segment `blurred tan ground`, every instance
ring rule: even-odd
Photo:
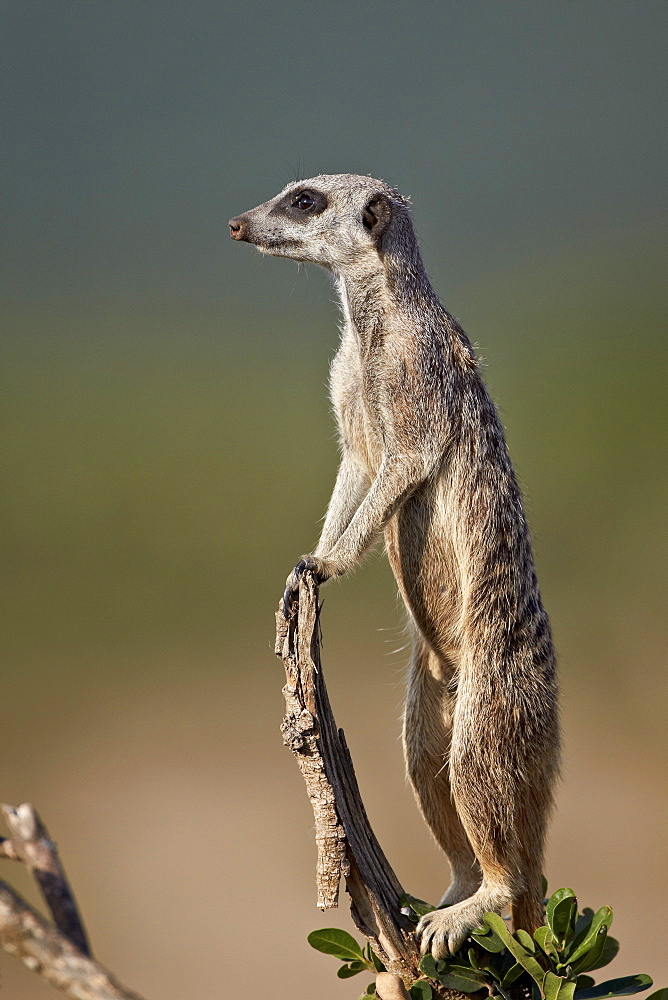
[[[297,556],[314,542],[334,474],[337,453],[323,386],[336,338],[333,313],[320,327],[297,306],[281,316],[201,316],[190,308],[111,315],[63,304],[60,310],[16,316],[15,335],[6,347],[2,457],[5,479],[2,587],[10,617],[5,633],[3,699],[0,707],[3,801],[34,801],[57,838],[99,959],[150,1000],[249,996],[266,968],[276,997],[355,998],[368,980],[337,981],[335,962],[310,950],[305,935],[318,926],[351,926],[345,907],[325,916],[314,909],[312,821],[301,778],[277,731],[282,714],[280,663],[273,658],[273,612],[285,575]],[[495,276],[449,303],[481,348],[527,496],[544,596],[551,615],[561,659],[566,755],[547,871],[551,887],[571,885],[584,905],[612,904],[623,949],[610,974],[650,972],[659,986],[668,984],[668,961],[663,918],[667,885],[665,601],[665,390],[661,368],[666,355],[657,260],[650,255],[630,274],[620,260],[592,266],[598,247],[576,247],[564,260],[528,263],[523,274]],[[446,884],[446,865],[433,846],[405,785],[398,737],[404,662],[401,615],[385,560],[376,553],[356,575],[326,590],[324,663],[337,720],[345,728],[373,825],[403,884],[414,894],[436,901]],[[17,1000],[57,995],[11,958],[2,954],[2,995]],[[38,901],[21,870],[5,862],[0,875]]]

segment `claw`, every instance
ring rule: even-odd
[[[416,934],[420,944],[420,952],[423,957],[430,952],[436,960],[446,959],[452,954],[449,944],[447,929],[439,927],[440,920],[434,915],[443,911],[435,911],[421,918],[416,929]]]
[[[294,612],[294,607],[296,603],[295,598],[295,590],[289,586],[284,590],[283,601],[283,613],[286,620],[290,620]]]
[[[435,960],[447,960],[456,955],[463,945],[471,929],[479,925],[482,915],[480,908],[483,904],[473,907],[464,901],[457,904],[436,910],[424,915],[417,924],[415,935],[419,942],[421,955],[431,953]],[[494,905],[493,900],[487,909]]]

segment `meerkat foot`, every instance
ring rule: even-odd
[[[289,620],[293,613],[297,598],[300,578],[306,570],[313,573],[316,582],[319,586],[336,574],[333,567],[324,560],[312,555],[303,555],[286,581],[286,586],[283,597],[283,610],[285,617]]]
[[[469,898],[444,908],[430,912],[421,918],[416,929],[416,935],[420,943],[421,953],[424,955],[430,952],[438,960],[447,959],[458,951],[471,931],[482,924],[483,913],[491,911],[499,912],[510,900],[510,896],[502,896],[481,888]]]

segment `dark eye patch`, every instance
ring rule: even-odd
[[[297,189],[283,197],[270,213],[271,215],[286,214],[296,221],[307,222],[308,218],[321,213],[327,208],[327,200],[325,195],[320,192],[308,189]]]

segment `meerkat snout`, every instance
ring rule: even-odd
[[[246,240],[247,236],[248,228],[246,220],[242,217],[236,217],[229,220],[228,224],[231,238],[240,241]]]

